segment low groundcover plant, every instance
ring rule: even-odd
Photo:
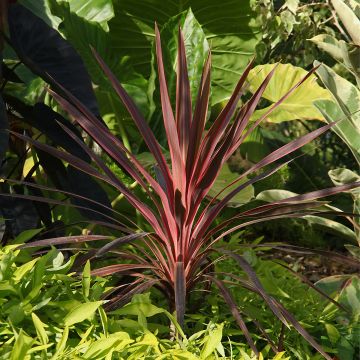
[[[220,258],[229,257],[234,259],[246,275],[242,278],[226,275],[239,285],[258,294],[266,303],[279,320],[287,327],[291,325],[314,347],[327,359],[332,359],[285,308],[266,292],[247,261],[237,253],[216,247],[219,240],[248,225],[263,221],[300,216],[311,213],[319,213],[317,199],[357,187],[360,183],[353,183],[304,194],[256,207],[238,214],[215,226],[214,221],[232,198],[243,189],[273,174],[289,162],[288,156],[329,129],[333,124],[323,126],[279,148],[248,169],[213,198],[208,199],[208,195],[223,165],[260,123],[284,100],[313,73],[312,71],[256,121],[249,121],[274,71],[269,74],[251,98],[239,106],[240,99],[246,90],[247,77],[252,67],[253,61],[246,68],[228,102],[206,131],[210,92],[211,53],[205,62],[198,91],[196,105],[192,104],[182,32],[179,29],[176,94],[176,108],[174,113],[171,104],[164,69],[159,31],[156,26],[156,45],[157,61],[163,119],[170,156],[170,166],[152,131],[133,101],[95,50],[94,55],[133,119],[143,139],[156,161],[155,176],[150,173],[124,145],[117,137],[74,96],[64,89],[56,93],[49,90],[52,96],[115,163],[129,174],[145,191],[149,201],[144,203],[116,177],[103,160],[67,128],[60,124],[69,135],[83,148],[93,161],[94,166],[73,155],[19,134],[13,134],[117,189],[151,226],[152,232],[137,232],[115,219],[110,222],[117,222],[126,235],[110,242],[101,248],[89,253],[94,258],[125,243],[134,242],[137,254],[125,250],[118,252],[119,263],[94,269],[92,275],[105,276],[114,274],[130,276],[135,280],[119,287],[117,291],[108,295],[107,309],[111,310],[121,306],[131,299],[132,295],[145,291],[154,286],[161,290],[168,299],[180,325],[183,326],[187,297],[190,291],[201,284],[214,284],[219,290],[255,354],[259,354],[241,313],[221,277],[213,273],[211,254],[218,253]],[[41,240],[24,246],[40,246],[92,240],[91,237],[71,237]],[[32,200],[47,201],[42,198],[28,196]],[[225,190],[227,195],[218,198]],[[98,210],[100,204],[94,204]]]

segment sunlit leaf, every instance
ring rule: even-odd
[[[323,116],[313,105],[314,100],[325,99],[331,98],[330,94],[327,90],[320,87],[316,81],[316,77],[312,75],[297,89],[267,117],[268,121],[277,123],[285,121],[298,120],[324,120]],[[308,73],[304,69],[288,64],[279,64],[276,69],[274,74],[263,94],[263,98],[273,103],[277,101],[288,91],[302,78]],[[250,85],[249,90],[252,92],[259,87],[260,84],[275,66],[275,64],[269,64],[267,65],[259,65],[252,70],[249,76]],[[253,118],[255,120],[265,113],[270,107],[255,111]]]

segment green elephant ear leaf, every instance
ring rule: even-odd
[[[154,37],[154,21],[158,23],[160,29],[171,18],[191,8],[196,19],[200,23],[212,50],[212,88],[213,92],[212,105],[228,99],[249,60],[255,54],[255,47],[261,38],[260,27],[255,15],[250,6],[250,2],[245,0],[224,0],[220,3],[203,0],[191,0],[180,2],[157,0],[149,0],[142,2],[140,7],[137,1],[129,0],[114,0],[115,17],[109,21],[112,49],[116,51],[119,57],[128,56],[136,71],[142,74],[145,78],[149,78],[151,71],[151,53]]]
[[[71,11],[75,13],[79,16],[89,21],[100,23],[105,30],[108,29],[107,25],[103,25],[109,20],[114,17],[114,11],[113,7],[112,0],[86,0],[88,1],[80,0],[65,0],[69,3]]]
[[[209,192],[209,196],[212,197],[216,196],[225,186],[238,178],[239,174],[232,172],[227,164],[224,164],[215,182]],[[254,196],[254,186],[247,186],[234,197],[228,205],[230,207],[238,207],[249,202]],[[249,179],[245,178],[233,185],[228,188],[217,197],[218,200],[221,200],[227,196],[228,194],[242,183],[244,183]]]
[[[170,19],[161,29],[161,39],[163,44],[166,44],[163,49],[163,56],[165,68],[165,72],[170,95],[170,99],[175,99],[176,93],[176,70],[178,58],[178,27],[181,26],[184,39],[191,94],[193,103],[195,103],[200,82],[203,66],[209,50],[209,45],[206,39],[205,34],[196,18],[190,9]],[[153,62],[152,77],[157,77],[157,64]],[[155,57],[155,45],[152,50],[153,59]]]
[[[279,123],[284,121],[299,120],[324,120],[323,114],[313,105],[314,99],[331,99],[330,93],[317,84],[315,76],[311,76],[271,113],[266,119],[270,122]],[[263,98],[272,103],[276,102],[284,95],[306,75],[307,71],[301,68],[288,64],[279,64],[276,69],[274,74],[263,94]],[[276,65],[274,64],[258,65],[250,73],[249,78],[250,84],[249,89],[253,94],[269,73]],[[253,118],[255,120],[262,116],[271,106],[255,111]]]
[[[178,59],[178,27],[181,26],[182,31],[185,43],[185,48],[189,78],[189,83],[192,100],[192,104],[195,104],[201,77],[203,66],[208,55],[209,45],[207,41],[203,30],[190,9],[169,19],[167,23],[162,26],[161,31],[161,40],[163,45],[166,44],[162,49],[167,83],[170,97],[174,109],[175,109],[176,89],[176,71]],[[152,68],[149,83],[149,94],[152,93],[152,118],[151,125],[155,132],[159,134],[159,138],[167,138],[163,132],[163,122],[161,114],[161,104],[159,91],[155,91],[159,88],[157,69],[155,43],[152,49]]]

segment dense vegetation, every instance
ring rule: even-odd
[[[360,3],[356,0],[306,1],[218,1],[102,0],[1,1],[0,34],[1,71],[0,76],[0,359],[336,359],[345,360],[360,359],[360,313]]]

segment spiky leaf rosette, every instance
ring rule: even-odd
[[[183,325],[187,295],[195,286],[204,281],[213,283],[220,291],[253,350],[258,355],[257,350],[241,314],[224,282],[214,274],[210,273],[209,254],[219,250],[214,247],[221,238],[243,227],[259,222],[283,218],[302,216],[309,213],[317,213],[318,199],[357,187],[360,182],[317,191],[270,203],[240,213],[234,217],[214,226],[214,221],[235,195],[245,188],[273,174],[290,161],[288,156],[328,130],[334,124],[329,124],[288,143],[265,157],[242,174],[209,200],[209,192],[226,161],[261,122],[298,87],[310,77],[312,70],[286,94],[255,121],[250,120],[274,71],[270,72],[250,98],[239,107],[239,101],[245,90],[247,78],[254,62],[249,63],[227,103],[212,124],[206,125],[209,104],[211,57],[210,52],[204,65],[195,106],[192,106],[184,43],[180,28],[178,38],[176,108],[172,109],[164,70],[159,29],[155,25],[158,73],[163,120],[170,156],[169,163],[151,129],[133,101],[95,50],[94,56],[133,119],[144,141],[156,162],[156,178],[129,152],[118,138],[75,97],[63,88],[66,98],[50,90],[53,97],[116,164],[128,173],[141,187],[147,195],[149,203],[144,203],[124,184],[118,179],[101,158],[88,148],[63,125],[64,130],[83,148],[93,161],[91,165],[71,154],[54,148],[21,135],[17,135],[32,144],[117,189],[143,217],[152,229],[151,233],[142,232],[116,239],[103,247],[89,253],[86,258],[95,258],[113,250],[122,244],[139,239],[135,244],[136,254],[126,250],[118,251],[119,263],[93,270],[93,275],[104,276],[114,274],[124,274],[132,276],[135,280],[109,294],[108,310],[114,309],[129,301],[132,295],[156,286],[171,300],[179,323]],[[251,267],[242,256],[222,249],[222,256],[233,258],[244,272],[245,277],[237,280],[238,284],[258,294],[285,326],[291,325],[315,348],[327,359],[331,359],[308,333],[284,307],[266,292]],[[109,220],[108,225],[130,233],[119,220]],[[38,241],[35,246],[42,246],[54,243],[54,239]],[[73,240],[68,238],[55,243],[67,243]],[[225,196],[218,196],[230,188]],[[121,259],[132,260],[123,264]],[[36,201],[47,201],[37,197]],[[86,238],[81,241],[93,241]]]

